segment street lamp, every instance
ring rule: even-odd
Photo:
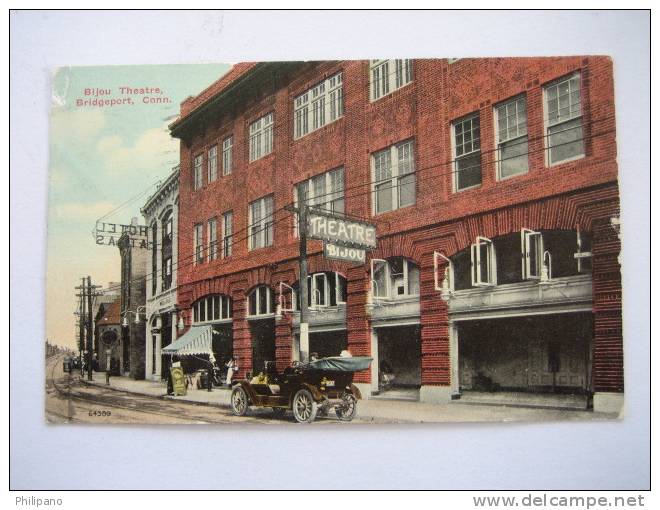
[[[122,324],[123,327],[129,327],[128,316],[130,314],[134,314],[135,317],[134,322],[136,325],[140,325],[140,313],[144,313],[147,307],[144,306],[138,306],[135,311],[130,310],[126,310],[122,313],[123,317]]]

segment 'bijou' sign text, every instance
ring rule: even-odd
[[[315,209],[308,212],[308,238],[324,240],[324,255],[328,258],[353,262],[363,263],[367,260],[365,250],[376,248],[376,226],[363,222],[351,220],[329,213]]]

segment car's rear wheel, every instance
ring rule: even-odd
[[[293,406],[292,406],[295,419],[301,423],[310,423],[315,420],[318,409],[318,405],[314,400],[311,392],[306,389],[300,389],[295,395],[293,401]]]
[[[353,394],[345,393],[342,397],[342,403],[335,408],[335,412],[339,420],[344,421],[350,421],[356,416],[357,408],[357,400]]]
[[[231,405],[232,413],[237,416],[242,416],[246,414],[248,407],[248,398],[247,394],[244,389],[240,386],[236,386],[232,391],[231,396]]]

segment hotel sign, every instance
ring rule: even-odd
[[[351,248],[358,248],[363,250],[376,248],[376,230],[374,225],[359,221],[352,220],[314,209],[309,211],[308,216],[308,237],[314,239],[318,239],[334,245],[338,245]]]

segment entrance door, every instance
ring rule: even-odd
[[[421,385],[421,337],[419,327],[415,326],[400,326],[398,327],[389,327],[377,328],[378,390],[381,391],[397,389],[418,389]]]
[[[167,313],[161,315],[161,353],[163,348],[170,344],[172,341],[172,331],[171,314]],[[169,356],[161,354],[161,379],[166,380],[169,373]]]
[[[253,375],[265,371],[265,361],[275,361],[275,323],[274,319],[264,319],[266,320],[250,321],[250,327],[252,342],[252,371]]]

